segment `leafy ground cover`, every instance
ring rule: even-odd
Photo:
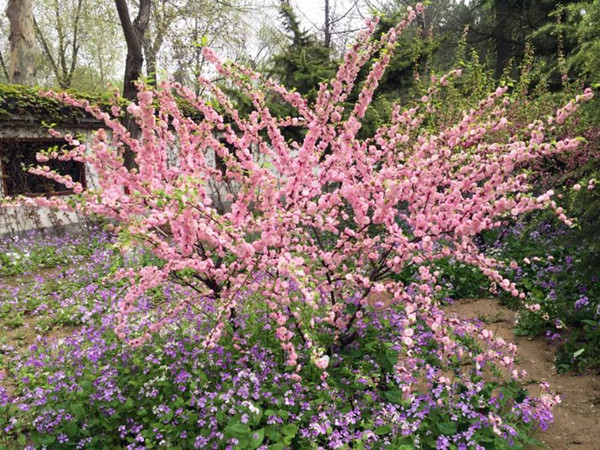
[[[16,260],[22,269],[17,277],[2,277],[0,307],[2,324],[0,421],[3,431],[1,445],[6,448],[205,448],[518,448],[539,442],[534,433],[552,423],[552,408],[558,401],[543,382],[535,387],[530,377],[517,382],[506,374],[504,368],[489,361],[487,353],[504,352],[513,357],[515,348],[503,341],[481,339],[490,325],[481,320],[463,322],[446,315],[442,326],[452,326],[459,345],[454,358],[445,359],[431,331],[423,323],[415,328],[414,372],[400,374],[393,369],[402,354],[406,310],[375,304],[359,332],[364,337],[345,349],[320,356],[329,365],[328,376],[312,364],[292,371],[277,339],[261,330],[269,327],[268,310],[255,293],[244,293],[244,306],[231,328],[232,336],[206,351],[202,346],[209,327],[200,311],[182,308],[147,344],[135,349],[116,337],[114,329],[117,304],[124,291],[122,281],[114,281],[113,271],[127,265],[146,265],[153,259],[142,254],[121,255],[113,249],[111,236],[94,230],[89,236],[43,239],[34,236],[17,241],[8,239],[3,243],[24,258]],[[138,303],[138,313],[129,326],[143,328],[167,310],[172,298],[199,295],[192,289],[174,285],[146,294]],[[50,248],[73,258],[74,264],[44,263],[42,269],[35,268],[36,252],[53,254]],[[324,335],[330,325],[322,321]]]

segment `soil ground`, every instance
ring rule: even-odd
[[[470,318],[479,318],[488,324],[488,328],[508,342],[514,342],[518,347],[518,359],[520,367],[527,371],[529,380],[532,384],[544,381],[549,383],[552,390],[563,397],[563,402],[554,409],[555,421],[546,432],[540,432],[536,437],[552,450],[600,450],[600,375],[591,373],[580,375],[558,374],[554,366],[554,348],[542,338],[517,337],[513,332],[516,313],[504,307],[495,299],[482,299],[480,300],[461,300],[448,307],[447,311],[455,313],[460,316]]]

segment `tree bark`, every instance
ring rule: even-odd
[[[137,95],[137,89],[134,83],[141,77],[144,59],[143,54],[143,38],[149,24],[151,0],[140,0],[138,14],[133,23],[131,20],[126,0],[115,0],[116,7],[123,30],[127,46],[127,52],[125,72],[124,77],[123,96],[128,99],[134,100]]]
[[[10,48],[9,68],[8,73],[10,83],[25,85],[29,85],[33,84],[35,61],[35,36],[33,20],[32,4],[32,0],[9,0],[5,11],[10,23],[10,34],[9,38]]]
[[[157,56],[165,40],[168,31],[174,19],[178,16],[187,12],[165,2],[162,2],[156,5],[152,12],[151,19],[154,23],[151,37],[148,32],[144,37],[143,42],[143,46],[146,63],[146,72],[149,85],[153,87],[157,87],[158,77],[158,63]]]
[[[146,75],[149,85],[153,87],[157,87],[157,72],[158,68],[157,59],[157,55],[154,51],[153,46],[149,43],[144,42],[144,52],[146,56]]]
[[[134,83],[141,77],[144,60],[143,53],[143,38],[149,24],[151,0],[140,0],[138,14],[133,23],[131,20],[126,0],[115,0],[115,3],[127,45],[127,53],[123,87],[123,97],[130,100],[136,100],[138,91]],[[124,152],[124,164],[129,170],[137,166],[135,162],[135,153],[127,147]],[[137,135],[139,130],[135,121],[127,115],[124,119],[124,125],[132,135]]]
[[[0,66],[2,70],[2,73],[8,81],[9,78],[9,74],[8,69],[6,65],[3,57],[1,51],[0,53]]]
[[[331,35],[332,37],[331,28],[330,4],[330,0],[325,0],[325,12],[324,35],[324,46],[329,48],[331,45]]]

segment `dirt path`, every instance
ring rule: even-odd
[[[547,431],[539,434],[537,438],[546,444],[548,449],[557,450],[600,450],[600,376],[591,374],[581,375],[557,374],[553,364],[554,354],[552,346],[548,345],[543,338],[534,339],[515,336],[512,330],[515,319],[515,313],[499,304],[498,300],[487,299],[483,300],[461,300],[448,307],[448,311],[454,312],[463,317],[478,318],[488,323],[488,328],[507,341],[515,343],[518,347],[518,357],[521,367],[527,371],[529,380],[537,382],[547,381],[555,392],[563,396],[563,401],[555,410],[555,422]]]

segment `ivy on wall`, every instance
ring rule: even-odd
[[[17,117],[39,124],[64,125],[77,125],[86,121],[99,122],[82,109],[66,105],[58,100],[41,95],[42,89],[9,84],[0,84],[0,119],[8,120]],[[78,92],[70,90],[65,92],[79,99],[87,100],[109,113],[112,105],[116,103],[120,106],[128,105],[129,101],[111,93],[101,94],[91,94]],[[201,120],[199,111],[184,100],[180,99],[177,103],[183,114],[196,120]]]
[[[75,125],[83,121],[93,119],[86,112],[78,108],[68,106],[55,99],[40,95],[41,89],[8,84],[0,84],[0,119],[10,119],[15,117],[24,118],[35,122],[62,125],[66,124]],[[73,95],[82,99],[86,99],[108,111],[115,97],[108,94],[94,95],[68,91]]]

